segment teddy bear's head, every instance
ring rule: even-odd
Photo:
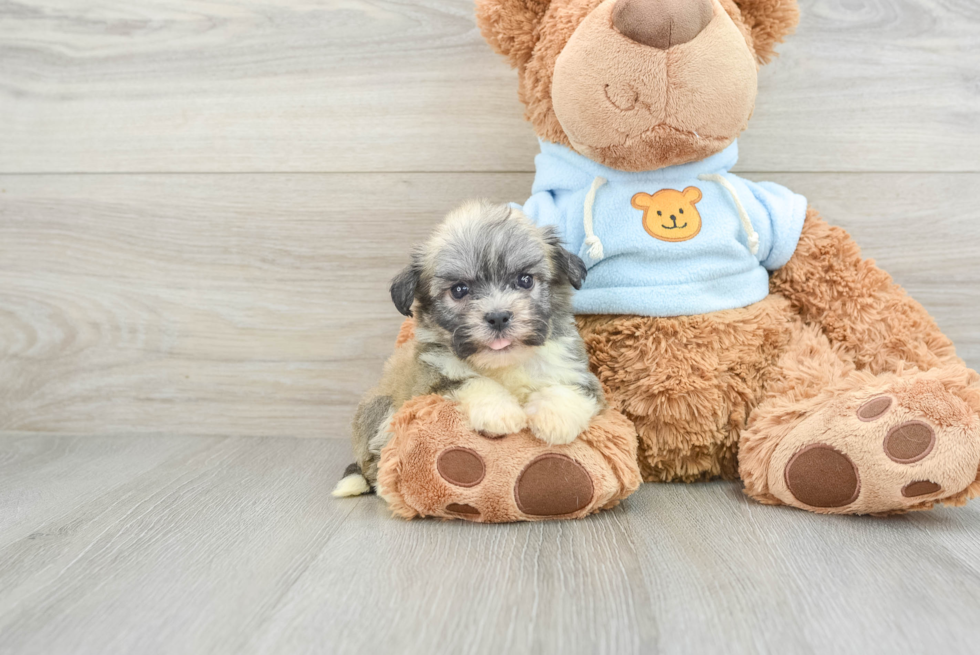
[[[644,171],[699,160],[724,149],[744,130],[755,106],[758,65],[772,59],[774,45],[795,28],[798,17],[797,0],[477,0],[477,20],[487,41],[519,70],[521,100],[527,105],[526,116],[542,139],[571,147],[579,153],[609,167],[630,171]]]

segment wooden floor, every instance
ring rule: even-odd
[[[375,496],[333,501],[326,496],[347,449],[340,441],[287,438],[41,436],[26,434],[0,438],[0,652],[50,654],[261,653],[617,653],[975,653],[980,602],[980,505],[884,519],[818,516],[791,509],[760,506],[743,497],[737,484],[646,485],[617,509],[579,521],[488,526],[454,522],[393,520]]]
[[[736,484],[646,486],[616,510],[580,522],[493,526],[392,520],[376,498],[335,501],[327,493],[350,457],[346,428],[356,400],[376,379],[400,323],[385,289],[409,251],[453,204],[475,196],[521,202],[530,192],[536,143],[517,100],[515,75],[480,39],[469,0],[0,0],[0,655],[28,653],[649,653],[978,652],[980,623],[980,504],[888,519],[824,517],[749,503]],[[928,308],[971,366],[980,367],[980,7],[974,0],[801,0],[802,26],[760,74],[760,97],[749,130],[740,140],[740,175],[782,183],[802,193]]]

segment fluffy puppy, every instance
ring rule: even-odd
[[[335,496],[360,495],[375,487],[380,453],[391,437],[389,428],[392,417],[405,402],[416,396],[437,393],[457,402],[472,428],[488,436],[499,436],[530,428],[536,437],[549,444],[571,443],[606,404],[598,380],[589,370],[586,350],[575,326],[571,308],[572,288],[580,289],[587,272],[580,258],[564,249],[553,229],[536,227],[518,210],[484,201],[472,201],[451,212],[426,243],[414,251],[411,263],[391,284],[391,296],[400,313],[416,318],[415,341],[398,348],[385,366],[380,384],[361,401],[351,426],[356,459],[334,491]]]

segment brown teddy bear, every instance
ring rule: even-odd
[[[980,376],[966,366],[925,310],[861,253],[846,231],[828,225],[801,197],[777,185],[749,182],[731,174],[739,136],[755,107],[757,67],[773,58],[775,45],[796,26],[796,0],[477,0],[477,20],[487,41],[519,71],[519,94],[542,145],[533,193],[523,209],[535,222],[556,224],[567,245],[585,259],[590,275],[575,300],[579,326],[610,404],[629,421],[612,412],[580,438],[576,453],[547,448],[520,434],[493,444],[467,431],[447,402],[432,398],[413,403],[395,419],[395,435],[381,462],[381,493],[401,516],[438,515],[492,521],[542,518],[522,510],[520,480],[553,515],[578,516],[615,503],[637,486],[624,457],[638,434],[637,461],[645,481],[668,482],[741,477],[747,494],[765,504],[784,504],[821,513],[879,514],[931,508],[935,503],[960,504],[980,493]],[[480,445],[480,484],[456,486],[438,468],[439,455],[455,443]],[[552,468],[540,476],[543,455],[574,461],[570,469]]]

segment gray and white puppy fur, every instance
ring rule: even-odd
[[[435,393],[457,402],[470,427],[488,436],[502,436],[529,427],[536,437],[551,445],[570,443],[587,428],[591,419],[606,406],[601,386],[589,369],[586,350],[575,325],[571,305],[572,290],[580,288],[587,272],[582,259],[564,249],[553,228],[536,226],[517,209],[486,201],[469,201],[450,213],[425,244],[415,249],[410,264],[392,281],[391,296],[399,312],[415,318],[415,340],[398,348],[385,365],[381,381],[360,403],[351,425],[355,459],[334,491],[334,496],[354,496],[371,491],[376,485],[379,454],[391,438],[390,421],[399,408],[412,397]]]

